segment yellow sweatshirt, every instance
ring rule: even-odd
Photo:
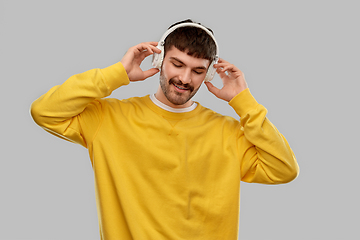
[[[299,169],[295,157],[286,140],[270,122],[266,117],[267,110],[254,99],[247,88],[229,102],[241,118],[241,121],[217,113],[198,104],[193,111],[182,113],[175,113],[166,111],[154,104],[148,96],[121,100],[106,98],[114,89],[130,83],[121,62],[104,69],[94,69],[71,77],[60,86],[55,86],[32,104],[31,113],[35,122],[49,132],[67,140],[80,144],[88,149],[94,173],[96,196],[101,240],[234,240],[238,237],[240,181],[270,184],[286,183],[297,177]]]

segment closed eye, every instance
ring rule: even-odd
[[[182,65],[177,64],[173,63],[174,66],[178,68],[182,67]]]
[[[195,73],[199,75],[204,73],[204,71],[198,71],[194,70]]]
[[[193,72],[198,75],[200,75],[204,73],[205,71],[206,73],[206,71],[205,67],[198,67],[194,69],[193,68]],[[171,61],[171,63],[172,63],[174,67],[179,68],[183,67],[184,64],[178,60],[174,60],[176,61]]]

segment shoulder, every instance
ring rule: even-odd
[[[212,134],[211,136],[216,136],[220,139],[232,139],[231,136],[235,137],[242,133],[242,129],[240,123],[240,121],[230,116],[224,115],[217,112],[209,108],[199,105],[200,109],[199,113],[194,118],[194,122],[195,120],[197,126],[202,129],[207,133]]]
[[[214,111],[214,110],[211,109],[203,106],[201,104],[197,103],[198,104],[198,108],[200,108],[199,114],[197,117],[205,118],[209,121],[221,122],[225,122],[229,123],[238,124],[239,122],[240,121],[230,116],[224,115]]]
[[[141,109],[143,109],[145,105],[145,101],[144,99],[148,96],[143,96],[145,97],[133,97],[126,99],[108,98],[104,98],[95,100],[93,104],[98,105],[99,105],[102,110],[104,114],[121,114],[121,113],[125,115],[130,114],[134,114],[132,113],[137,112],[144,111]]]
[[[122,106],[126,107],[125,106],[129,107],[137,105],[143,105],[144,103],[144,99],[148,96],[143,96],[145,97],[133,97],[126,99],[108,98],[97,99],[96,101],[105,106],[111,107]]]

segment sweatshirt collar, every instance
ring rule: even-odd
[[[197,107],[197,103],[195,101],[191,106],[184,108],[174,108],[167,105],[161,102],[156,98],[155,94],[151,94],[150,97],[150,98],[154,104],[163,109],[170,112],[177,113],[182,113],[189,112],[193,110]]]
[[[200,112],[202,108],[200,104],[197,101],[195,106],[193,103],[194,108],[193,110],[182,112],[174,112],[166,110],[162,108],[153,102],[150,95],[148,95],[144,98],[142,98],[144,102],[150,109],[166,118],[172,119],[176,119],[178,120],[183,119],[187,119],[192,117],[196,115]],[[191,105],[190,109],[192,107]]]

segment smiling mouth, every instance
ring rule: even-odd
[[[173,84],[174,86],[179,89],[184,90],[190,90],[187,88],[181,87],[177,85],[174,83]]]

